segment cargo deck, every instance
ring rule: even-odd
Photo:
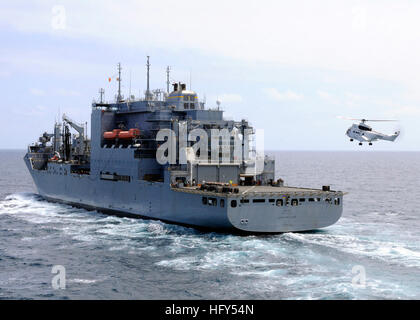
[[[180,192],[194,193],[197,194],[218,195],[241,196],[257,196],[255,195],[264,196],[274,196],[291,195],[320,196],[342,196],[344,192],[340,191],[333,191],[335,190],[324,191],[320,189],[308,188],[294,187],[284,186],[280,187],[272,186],[240,186],[236,187],[240,191],[237,193],[232,193],[209,191],[200,190],[198,186],[186,186],[182,187],[172,187],[172,190]]]

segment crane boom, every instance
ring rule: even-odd
[[[80,125],[75,122],[67,116],[65,115],[67,114],[63,114],[62,119],[66,122],[79,133],[79,137],[84,140],[85,136],[84,135],[84,129],[83,125]]]
[[[63,113],[62,120],[65,122],[69,125],[79,133],[79,135],[76,139],[77,143],[77,145],[75,149],[75,154],[80,155],[84,155],[86,151],[85,132],[83,125],[80,125],[75,122]]]

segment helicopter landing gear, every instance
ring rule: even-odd
[[[350,141],[351,142],[353,142],[355,140],[351,138]]]
[[[362,143],[360,141],[359,145],[362,146]]]
[[[372,143],[370,141],[369,145],[372,146]]]

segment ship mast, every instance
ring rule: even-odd
[[[167,92],[169,95],[170,80],[170,66],[167,66],[166,72],[167,74],[167,84],[166,82],[167,86]]]
[[[99,91],[100,95],[100,101],[101,105],[103,102],[103,98],[104,92],[105,92],[103,88],[102,87]]]
[[[149,56],[147,56],[147,65],[146,63],[147,71],[147,85],[146,96],[146,100],[149,100],[150,96],[150,92],[149,79],[150,79],[149,74],[150,69]]]
[[[118,63],[118,91],[117,102],[120,102],[122,100],[121,91],[121,63]]]

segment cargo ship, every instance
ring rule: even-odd
[[[236,121],[224,119],[220,105],[207,109],[205,101],[199,100],[196,92],[188,89],[183,82],[170,83],[168,67],[166,89],[149,90],[149,61],[147,57],[147,88],[142,98],[129,95],[126,99],[121,92],[121,67],[118,63],[118,91],[113,102],[104,102],[102,89],[100,98],[92,103],[90,139],[85,125],[76,122],[65,114],[54,125],[52,133],[44,132],[35,143],[30,144],[24,160],[40,195],[46,200],[122,216],[152,219],[201,229],[233,233],[274,233],[307,231],[330,226],[340,219],[343,209],[343,192],[331,190],[329,186],[322,186],[318,189],[286,186],[281,178],[275,176],[275,159],[257,151],[255,144],[256,130],[245,120]]]

